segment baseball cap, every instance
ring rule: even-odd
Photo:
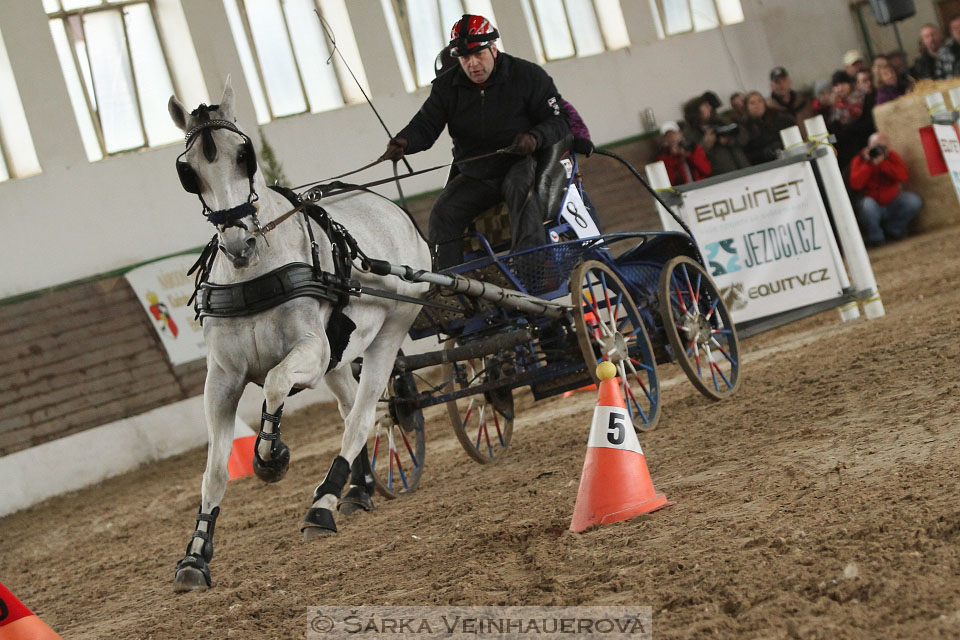
[[[672,131],[676,132],[680,131],[679,127],[676,121],[666,121],[661,124],[659,128],[661,134],[665,134]]]
[[[859,50],[851,49],[846,52],[843,57],[843,62],[844,66],[849,66],[854,64],[859,61],[863,61],[863,57]]]
[[[789,75],[786,69],[782,66],[777,66],[772,69],[770,73],[770,80],[775,80],[786,77]]]

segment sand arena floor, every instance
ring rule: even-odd
[[[595,396],[590,392],[535,403],[521,397],[512,449],[502,463],[482,468],[461,451],[442,412],[428,414],[427,465],[419,492],[403,501],[377,500],[377,511],[340,522],[340,535],[308,544],[301,541],[298,525],[312,491],[338,449],[340,422],[334,407],[322,404],[284,419],[284,438],[294,451],[290,473],[276,486],[250,478],[230,484],[217,528],[212,590],[174,596],[169,582],[193,527],[205,455],[200,449],[0,520],[0,566],[3,582],[66,638],[297,638],[306,635],[306,607],[321,604],[616,604],[653,606],[655,637],[799,638],[960,637],[959,375],[960,352],[960,228],[914,238],[870,252],[888,315],[880,320],[841,325],[833,311],[745,341],[744,386],[733,400],[713,404],[694,390],[676,366],[664,367],[664,414],[658,429],[641,437],[654,481],[677,505],[667,510],[578,535],[568,532]]]

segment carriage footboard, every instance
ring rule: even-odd
[[[525,328],[510,331],[472,342],[463,346],[408,356],[398,356],[395,362],[395,368],[400,371],[412,371],[432,366],[491,355],[505,349],[509,349],[531,341],[533,337],[531,331]]]

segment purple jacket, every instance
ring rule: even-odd
[[[876,104],[878,105],[895,99],[905,94],[899,87],[886,85],[876,90]]]
[[[590,134],[586,125],[581,117],[572,104],[561,98],[561,104],[568,116],[570,131],[575,137],[590,140]]]

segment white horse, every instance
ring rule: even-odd
[[[256,474],[267,482],[280,480],[289,461],[289,451],[278,438],[282,403],[293,388],[313,388],[323,380],[336,396],[345,425],[340,452],[316,491],[301,527],[305,540],[336,530],[334,511],[350,472],[373,427],[378,400],[387,385],[401,343],[420,308],[416,304],[366,296],[352,298],[342,312],[353,322],[338,322],[340,334],[329,339],[327,330],[334,310],[331,301],[299,296],[266,310],[236,317],[206,317],[203,328],[208,354],[204,401],[209,443],[196,529],[175,572],[174,589],[184,591],[209,587],[214,525],[228,482],[228,459],[232,445],[235,416],[241,394],[249,381],[262,385],[265,398],[261,428],[254,456]],[[172,95],[168,110],[176,125],[187,133],[187,148],[177,165],[185,188],[199,195],[209,220],[216,226],[218,251],[209,273],[209,282],[221,285],[250,281],[292,263],[314,264],[307,224],[312,226],[323,271],[334,272],[331,240],[323,230],[298,213],[265,234],[260,230],[292,208],[290,202],[267,186],[257,167],[252,143],[235,125],[233,92],[228,78],[220,104],[189,111]],[[362,191],[321,202],[330,216],[348,230],[362,250],[371,257],[429,270],[430,250],[409,216],[388,199]],[[376,288],[419,299],[428,285],[406,282],[394,276],[378,277],[354,271],[351,277]],[[355,464],[349,496],[354,505],[372,506],[359,464]],[[350,363],[361,356],[363,364],[358,384],[352,374]],[[259,195],[258,209],[247,205]]]

